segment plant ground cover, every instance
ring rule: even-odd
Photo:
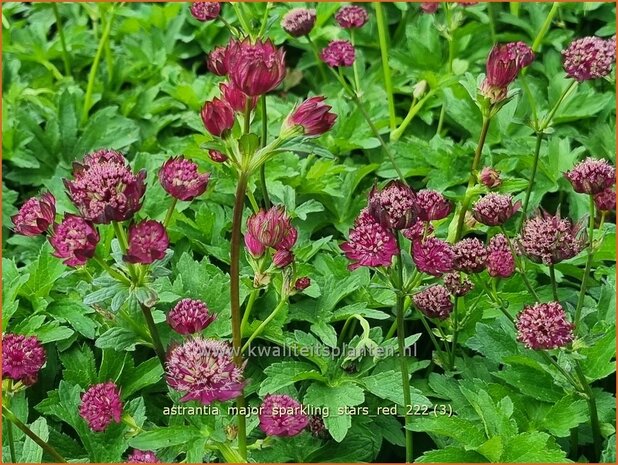
[[[615,224],[615,4],[609,3],[161,3],[32,3],[3,3],[2,250],[2,457],[4,463],[77,462],[600,462],[615,462],[616,243]]]

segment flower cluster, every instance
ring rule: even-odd
[[[37,337],[33,336],[26,336],[19,334],[6,333],[2,338],[2,377],[11,379],[15,381],[20,381],[25,385],[32,385],[37,381],[39,372],[46,360],[46,354],[44,349]]]
[[[587,159],[579,163],[571,170],[564,174],[565,178],[571,183],[575,192],[593,195],[598,194],[611,187],[616,183],[616,173],[615,168],[610,165],[607,160],[588,157]]]
[[[161,462],[153,451],[145,451],[134,449],[132,453],[127,457],[126,463],[161,463]]]
[[[88,390],[82,395],[79,410],[80,415],[87,423],[91,430],[98,432],[104,431],[112,421],[119,423],[121,419],[123,404],[120,398],[120,391],[114,382],[107,382],[90,386]]]
[[[85,265],[88,260],[93,257],[100,238],[99,234],[94,224],[90,221],[78,216],[70,214],[65,214],[63,221],[59,224],[54,225],[52,234],[48,239],[55,251],[53,255],[64,260],[65,264],[73,267]]]
[[[563,347],[573,341],[574,337],[573,330],[574,326],[566,320],[566,314],[559,302],[550,302],[548,303],[538,303],[532,306],[526,306],[522,312],[518,314],[516,323],[518,334],[517,339],[525,344],[526,347],[536,350],[548,350]]]
[[[465,295],[471,291],[474,287],[474,285],[468,277],[458,272],[452,272],[444,275],[443,279],[444,285],[451,294],[456,297],[461,297]]]
[[[352,5],[341,7],[335,15],[335,19],[339,26],[345,29],[349,29],[360,28],[366,24],[369,18],[366,10],[360,6]]]
[[[412,298],[413,302],[417,309],[430,318],[445,319],[449,316],[453,309],[453,304],[449,290],[445,286],[437,284],[439,285],[433,285],[422,291],[416,294]]]
[[[293,128],[297,127],[302,129],[303,134],[308,137],[318,136],[330,130],[335,123],[337,116],[330,111],[332,107],[324,102],[325,98],[321,96],[316,96],[306,100],[297,107],[288,117],[284,127]]]
[[[18,213],[11,217],[14,227],[16,233],[28,236],[34,236],[44,233],[53,223],[55,219],[56,209],[56,202],[54,197],[49,191],[42,194],[40,199],[34,198],[30,198],[23,204]]]
[[[273,260],[277,267],[282,268],[290,264],[293,260],[293,256],[291,250],[295,244],[297,239],[297,229],[291,224],[291,219],[286,213],[284,208],[280,206],[274,206],[267,211],[261,210],[257,213],[249,217],[247,221],[247,231],[244,238],[247,249],[254,258],[261,258],[268,248],[275,249],[275,254]]]
[[[166,192],[176,199],[183,201],[190,201],[205,192],[208,185],[210,174],[206,173],[202,174],[198,172],[198,165],[182,156],[169,158],[159,171],[159,181]]]
[[[282,28],[289,34],[294,37],[300,37],[308,35],[314,27],[316,19],[316,9],[299,8],[295,8],[286,13],[281,22]]]
[[[385,228],[401,230],[409,228],[416,222],[418,214],[418,209],[415,195],[411,188],[399,181],[392,181],[386,185],[384,189],[379,190],[375,185],[369,195],[368,210],[371,215],[377,221]]]
[[[219,16],[221,8],[221,4],[218,2],[195,2],[190,6],[190,11],[193,17],[198,20],[203,22],[207,21],[211,21],[215,19]]]
[[[298,401],[287,395],[267,395],[260,408],[259,421],[260,419],[260,429],[269,436],[295,436],[305,429],[309,423],[309,419],[302,411],[302,406]]]
[[[485,269],[487,260],[487,251],[483,243],[478,238],[466,238],[456,243],[453,247],[454,256],[453,265],[455,270],[462,271],[470,274],[482,272]]]
[[[412,257],[415,264],[419,271],[435,276],[440,276],[445,273],[452,271],[453,267],[454,253],[451,246],[447,243],[435,237],[430,237],[425,240],[421,240],[413,241],[412,246]]]
[[[616,57],[616,51],[615,38],[609,39],[604,39],[592,36],[580,38],[573,40],[566,49],[562,51],[563,65],[565,71],[569,77],[581,82],[582,81],[605,77],[611,73],[612,67]]]
[[[515,259],[511,251],[509,243],[509,239],[502,234],[495,235],[497,236],[492,237],[487,248],[487,269],[490,276],[494,277],[507,278],[513,275],[515,271]]]
[[[520,70],[531,64],[535,57],[534,53],[530,47],[522,42],[513,42],[509,43],[494,45],[488,57],[486,65],[486,77],[481,86],[480,91],[483,96],[490,100],[491,103],[497,103],[506,99],[508,90],[508,85],[514,81]]]
[[[186,393],[180,400],[184,402],[195,400],[207,405],[215,401],[226,401],[238,397],[241,393],[244,385],[242,373],[243,369],[238,367],[233,360],[233,350],[227,342],[194,337],[171,349],[168,354],[166,364],[166,377],[168,385],[174,389]]]
[[[517,201],[514,205],[512,195],[495,193],[492,192],[477,201],[473,208],[473,217],[482,224],[489,226],[497,226],[502,225],[516,213],[521,206],[521,202]]]
[[[169,245],[169,239],[165,227],[157,221],[153,220],[146,220],[130,226],[128,234],[128,248],[124,260],[130,263],[150,264],[163,258]]]
[[[208,327],[215,319],[216,315],[210,313],[206,304],[203,301],[186,298],[178,302],[170,312],[167,317],[167,322],[173,330],[182,335],[198,333]]]
[[[418,215],[418,219],[422,221],[436,221],[446,218],[450,213],[452,209],[451,203],[440,193],[436,191],[426,189],[422,189],[416,193],[416,208]]]
[[[347,40],[333,40],[321,52],[320,57],[327,65],[334,68],[339,67],[345,67],[352,66],[355,60],[355,49],[351,42]]]

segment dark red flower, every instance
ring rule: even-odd
[[[132,453],[128,457],[126,463],[162,463],[157,457],[153,451],[145,451],[134,449]]]
[[[521,207],[520,200],[513,204],[513,197],[508,194],[501,194],[492,192],[483,197],[476,202],[473,208],[472,213],[474,218],[481,223],[488,226],[498,226],[503,224],[515,214]]]
[[[219,46],[214,49],[208,56],[206,61],[208,69],[214,74],[220,76],[225,76],[229,73],[226,65],[226,61],[227,47]]]
[[[313,28],[316,20],[316,9],[295,8],[286,13],[281,22],[282,28],[289,34],[294,37],[301,37],[309,34]]]
[[[423,241],[419,240],[413,242],[412,247],[412,258],[419,271],[435,276],[439,276],[445,273],[452,271],[454,255],[452,248],[449,244],[435,237],[429,237]]]
[[[308,426],[309,419],[303,412],[302,406],[299,402],[287,395],[267,395],[264,400],[260,409],[259,420],[260,418],[260,429],[269,436],[294,436],[298,434]]]
[[[159,171],[159,181],[167,193],[179,200],[185,201],[189,201],[204,193],[207,187],[210,175],[209,173],[199,174],[197,164],[192,161],[185,159],[184,156],[179,156],[167,160]]]
[[[20,381],[26,385],[30,385],[37,381],[39,371],[45,363],[46,359],[46,354],[44,349],[37,337],[33,336],[26,336],[19,334],[5,333],[2,338],[2,377],[11,379],[15,381]]]
[[[273,264],[278,268],[284,268],[288,266],[293,263],[294,259],[294,254],[290,250],[284,249],[280,249],[282,250],[277,250],[273,257]]]
[[[42,194],[40,200],[34,197],[27,200],[16,214],[11,217],[14,227],[16,233],[27,236],[34,236],[45,232],[54,221],[56,212],[56,204],[54,196],[49,191]]]
[[[612,67],[615,60],[616,50],[615,38],[607,40],[597,37],[592,36],[573,40],[569,45],[566,50],[562,51],[564,69],[569,77],[581,82],[587,80],[605,77],[611,73]]]
[[[223,163],[227,161],[228,157],[224,154],[221,152],[217,150],[211,149],[208,153],[211,160],[217,163]]]
[[[449,291],[443,285],[434,285],[416,294],[412,298],[413,302],[417,309],[430,318],[445,319],[449,316],[453,309],[453,304]]]
[[[336,14],[335,19],[339,26],[345,29],[356,28],[361,28],[369,19],[367,12],[364,8],[354,5],[348,5],[340,8]]]
[[[311,285],[311,280],[310,278],[305,276],[305,277],[298,278],[295,283],[295,289],[300,292],[304,291],[307,288]]]
[[[205,127],[213,136],[220,137],[234,126],[235,119],[234,114],[234,110],[225,102],[215,97],[213,100],[205,103],[202,109],[201,114],[202,120]]]
[[[446,274],[443,278],[444,285],[450,293],[454,296],[460,297],[465,295],[471,291],[474,287],[474,285],[468,277],[459,272],[453,272]]]
[[[221,8],[221,4],[218,2],[194,2],[191,6],[190,10],[193,17],[202,22],[214,20],[219,16]]]
[[[123,407],[120,397],[120,392],[116,384],[111,382],[92,385],[82,396],[78,414],[85,420],[92,431],[97,432],[101,432],[105,430],[112,421],[120,424]]]
[[[250,243],[253,239],[265,248],[269,247],[278,250],[290,250],[296,242],[297,238],[297,231],[292,224],[291,220],[282,206],[274,206],[267,211],[261,210],[250,217],[247,222],[247,235],[251,236]],[[245,236],[245,241],[247,244],[247,239]]]
[[[247,108],[247,102],[249,102],[249,109],[253,110],[257,103],[257,97],[249,97],[232,83],[222,82],[219,86],[222,98],[235,112],[242,113],[244,114]]]
[[[479,180],[482,184],[491,189],[497,187],[501,185],[502,181],[500,177],[500,172],[490,167],[484,167],[481,171],[479,175]]]
[[[216,315],[209,312],[207,305],[203,301],[186,298],[178,302],[171,311],[167,314],[167,322],[173,330],[182,335],[198,333],[206,328],[216,319]]]
[[[63,259],[66,265],[74,267],[84,265],[89,259],[93,257],[100,238],[99,234],[93,223],[78,216],[70,214],[65,214],[63,221],[59,224],[54,225],[52,234],[48,239],[55,251],[54,256]]]
[[[549,350],[563,347],[573,341],[574,337],[573,331],[574,325],[568,322],[563,307],[557,302],[550,302],[548,303],[538,303],[532,306],[526,306],[523,311],[518,314],[516,323],[518,334],[518,341],[523,342],[526,347],[535,350]]]
[[[151,220],[146,220],[130,226],[128,236],[128,248],[127,253],[124,258],[126,262],[133,263],[150,264],[155,261],[163,258],[169,245],[169,239],[164,226],[157,221]]]
[[[353,45],[348,40],[333,40],[322,51],[320,57],[325,63],[332,67],[352,66],[355,60],[355,50]]]
[[[391,228],[399,230],[410,228],[417,221],[418,208],[415,195],[411,188],[400,181],[391,181],[381,191],[374,186],[369,195],[368,208],[369,213],[385,228]]]
[[[616,181],[616,172],[614,167],[609,164],[607,160],[588,157],[587,159],[579,163],[571,170],[564,174],[565,178],[572,184],[574,190],[579,193],[592,194],[597,194],[614,185]]]
[[[452,207],[451,203],[440,193],[436,191],[425,189],[416,192],[416,201],[418,214],[418,218],[423,221],[430,221],[439,220],[445,218],[450,214]]]
[[[481,93],[493,102],[498,102],[506,98],[507,90],[508,85],[514,81],[520,70],[532,63],[535,57],[534,53],[530,47],[522,42],[511,42],[511,43],[495,45],[492,49],[488,57],[486,65],[486,77],[481,86]]]
[[[330,130],[333,126],[337,118],[336,114],[330,112],[332,107],[324,103],[325,97],[317,96],[308,99],[301,103],[289,116],[286,123],[288,127],[293,127],[298,126],[302,127],[305,136],[318,136]]]
[[[616,192],[613,188],[608,188],[594,196],[594,201],[596,206],[598,210],[608,212],[616,209]]]
[[[423,12],[427,14],[433,14],[438,10],[440,2],[421,2],[420,7]]]
[[[480,273],[485,269],[487,258],[487,252],[483,243],[475,238],[466,238],[454,244],[453,249],[455,255],[454,258],[454,270],[463,271],[467,273]]]
[[[264,42],[260,40],[253,43],[246,39],[241,42],[236,41],[229,43],[226,55],[226,65],[230,79],[236,87],[249,96],[255,97],[265,94],[275,89],[283,80],[286,74],[285,59],[285,51],[281,48],[276,47],[270,40]]]
[[[490,276],[494,277],[507,278],[513,275],[515,271],[515,260],[511,251],[507,238],[502,234],[499,234],[491,238],[489,245],[487,248],[488,253],[487,262],[487,269]]]

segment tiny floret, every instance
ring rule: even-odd
[[[483,243],[476,238],[467,238],[458,242],[453,246],[454,256],[454,269],[468,273],[480,273],[485,269],[487,258],[487,252]]]
[[[130,226],[128,234],[128,246],[127,253],[124,258],[126,262],[133,263],[150,264],[163,258],[169,245],[169,239],[164,226],[156,220],[146,220]]]
[[[516,213],[520,209],[521,205],[520,200],[513,204],[513,197],[508,194],[501,194],[492,192],[478,200],[474,206],[472,212],[474,218],[481,223],[488,226],[497,226],[502,225]]]
[[[209,173],[199,173],[197,164],[181,156],[168,159],[159,172],[159,181],[167,193],[179,200],[185,201],[189,201],[204,193],[207,187],[210,175]]]
[[[351,5],[341,7],[334,17],[339,26],[345,29],[360,28],[366,24],[369,18],[366,10],[359,6]]]
[[[49,241],[54,249],[54,256],[58,258],[64,259],[64,263],[69,266],[74,267],[85,265],[88,260],[93,257],[100,238],[99,234],[93,223],[78,216],[70,214],[65,214],[63,221],[59,224],[55,225]]]
[[[611,73],[612,67],[616,57],[616,49],[615,38],[608,40],[593,36],[574,39],[562,53],[564,69],[568,76],[578,81],[583,81],[605,77]]]
[[[215,19],[219,16],[221,8],[221,4],[218,2],[193,2],[190,8],[190,11],[193,17],[198,20],[203,22],[210,21]]]
[[[415,241],[412,245],[412,258],[419,271],[435,276],[440,276],[444,273],[452,271],[453,267],[454,254],[451,245],[435,237],[430,237],[423,241]]]
[[[286,13],[281,22],[282,28],[289,34],[294,37],[301,37],[309,34],[313,28],[316,20],[316,9],[299,8],[295,8]]]

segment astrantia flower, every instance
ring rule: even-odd
[[[435,276],[439,276],[445,273],[450,272],[453,268],[453,264],[454,254],[449,244],[435,237],[430,237],[423,241],[414,241],[412,247],[412,258],[419,271]]]
[[[320,415],[311,415],[309,418],[309,422],[308,427],[312,435],[319,438],[325,439],[329,436],[325,426],[323,419]]]
[[[594,196],[594,201],[596,206],[598,210],[608,212],[616,209],[616,194],[615,190],[611,188],[607,188]]]
[[[46,354],[44,349],[37,337],[33,336],[26,336],[19,334],[5,333],[2,338],[2,377],[22,382],[26,385],[34,384],[37,380],[39,371],[45,363],[46,359]]]
[[[317,96],[308,99],[301,103],[288,117],[286,121],[286,126],[290,128],[300,126],[305,136],[318,136],[330,130],[335,123],[338,116],[330,111],[332,107],[324,102],[325,97]]]
[[[66,214],[61,223],[54,226],[52,234],[48,239],[55,251],[54,256],[63,259],[66,265],[74,267],[84,265],[89,259],[93,257],[100,238],[99,234],[92,222],[75,215],[70,214]]]
[[[429,318],[445,319],[449,316],[453,309],[453,305],[449,291],[443,285],[434,285],[414,295],[412,299],[415,306],[419,310]]]
[[[123,404],[120,399],[120,393],[118,388],[115,383],[110,382],[92,385],[82,396],[79,410],[80,416],[87,422],[90,429],[96,432],[104,431],[112,421],[119,423],[121,419]]]
[[[534,53],[530,47],[522,42],[511,42],[511,43],[495,45],[492,49],[488,57],[486,65],[486,77],[481,86],[481,93],[495,103],[506,99],[508,85],[515,80],[520,70],[532,63],[535,57]]]
[[[134,449],[132,453],[128,456],[126,463],[162,463],[157,457],[153,451],[143,451]]]
[[[303,413],[302,406],[299,402],[287,395],[267,395],[264,400],[260,408],[259,418],[260,420],[260,429],[269,436],[294,436],[298,434],[307,427],[309,420],[307,416]]]
[[[169,239],[164,226],[157,221],[151,220],[146,220],[134,225],[129,226],[128,239],[128,246],[127,253],[124,258],[126,262],[133,263],[149,264],[164,257],[169,244]]]
[[[219,137],[232,128],[235,122],[234,111],[227,103],[215,97],[213,100],[205,103],[201,111],[201,118],[206,129],[214,136]]]
[[[429,222],[417,221],[412,227],[402,230],[403,236],[412,241],[422,240],[426,237],[430,236],[434,231],[434,227]]]
[[[245,114],[247,107],[247,102],[249,102],[249,109],[253,110],[257,103],[257,97],[249,97],[232,83],[223,82],[218,85],[222,96],[222,100],[226,102],[235,112]]]
[[[523,254],[535,262],[548,265],[555,264],[575,256],[584,248],[586,240],[580,233],[583,229],[581,224],[572,224],[569,219],[561,219],[559,214],[553,216],[544,212],[541,214],[529,219],[524,222],[518,244]]]
[[[565,173],[565,177],[572,185],[574,190],[579,193],[592,194],[597,194],[614,185],[616,181],[616,175],[615,168],[610,165],[607,160],[588,157],[587,159],[579,163],[571,170]]]
[[[472,211],[474,218],[481,223],[490,226],[498,226],[503,224],[515,214],[521,207],[520,200],[513,204],[513,198],[510,194],[489,193],[476,202]]]
[[[209,70],[216,75],[221,76],[225,76],[229,73],[226,65],[226,61],[227,47],[218,46],[208,55],[206,63]]]
[[[198,333],[208,327],[215,319],[216,315],[210,313],[206,304],[203,301],[186,298],[178,302],[171,311],[167,314],[167,322],[173,330],[182,335]]]
[[[342,6],[334,17],[339,26],[346,29],[355,28],[361,28],[369,19],[367,12],[364,8],[354,5]]]
[[[220,15],[221,6],[219,2],[194,2],[191,6],[190,10],[193,17],[200,21],[210,21],[215,19]]]
[[[209,150],[208,154],[211,160],[217,163],[223,163],[228,160],[227,156],[221,152],[217,150],[213,149]]]
[[[473,289],[474,285],[468,277],[458,272],[453,272],[446,274],[443,278],[444,285],[447,289],[453,296],[460,297],[465,295]]]
[[[240,395],[243,388],[242,368],[237,367],[233,360],[233,350],[228,343],[218,340],[204,339],[195,337],[185,341],[182,345],[176,346],[169,351],[166,364],[166,377],[168,385],[176,390],[187,393],[179,400],[183,402],[195,400],[207,405],[215,401],[225,401],[236,398]]]
[[[420,7],[423,12],[427,14],[433,14],[438,10],[439,6],[439,2],[421,2]]]
[[[348,40],[334,40],[329,43],[328,46],[323,49],[320,56],[325,63],[331,67],[352,66],[355,60],[355,50],[353,45]]]
[[[486,265],[487,257],[487,252],[482,242],[475,238],[466,238],[454,244],[453,249],[455,255],[454,258],[454,269],[468,273],[479,273],[483,271]]]
[[[229,44],[226,56],[226,65],[230,79],[236,87],[249,96],[258,96],[274,90],[283,80],[286,74],[285,59],[285,51],[281,48],[276,47],[270,40],[263,42],[259,40],[253,43],[246,39],[241,42],[236,41]]]
[[[197,164],[181,156],[172,158],[166,161],[159,172],[159,181],[167,193],[179,200],[185,201],[189,201],[204,193],[207,187],[210,175],[209,173],[199,173]]]
[[[34,197],[27,200],[16,214],[11,217],[14,227],[16,233],[27,236],[34,236],[45,232],[54,221],[56,212],[55,199],[51,193],[47,192],[42,194],[40,200]]]
[[[348,241],[343,243],[340,247],[347,257],[354,262],[349,265],[349,270],[353,270],[361,266],[376,267],[383,266],[387,267],[391,265],[393,257],[398,254],[398,249],[394,235],[387,229],[381,226],[365,208],[356,220],[354,226],[350,231]]]
[[[418,211],[414,191],[401,181],[390,181],[381,191],[374,186],[369,195],[368,208],[369,213],[385,228],[392,228],[400,230],[409,228],[416,222]]]
[[[593,36],[576,39],[570,43],[566,50],[562,51],[563,61],[563,66],[568,76],[581,82],[587,80],[605,77],[611,73],[616,53],[615,39],[606,40],[598,37]]]
[[[294,255],[291,251],[284,249],[276,251],[276,252],[273,256],[273,264],[278,268],[284,268],[288,266],[293,263],[294,259]]]
[[[491,167],[484,167],[481,171],[479,175],[479,180],[482,184],[491,189],[500,186],[502,182],[500,176],[500,172]]]
[[[309,34],[313,28],[316,20],[316,9],[299,8],[295,8],[286,13],[281,22],[282,28],[289,34],[294,37],[301,37]]]
[[[538,303],[533,306],[526,306],[523,311],[518,314],[516,324],[518,334],[517,339],[525,344],[526,347],[536,350],[549,350],[563,347],[573,341],[574,337],[573,330],[574,326],[566,320],[566,314],[559,302],[550,302],[548,303]]]
[[[117,152],[108,150],[100,150],[85,157],[83,163],[73,163],[73,181],[64,180],[68,195],[85,219],[90,220],[96,223],[107,224],[113,221],[123,221],[131,218],[135,212],[141,208],[142,200],[145,190],[145,183],[146,171],[142,170],[136,175],[132,172],[123,155]]]
[[[305,276],[297,279],[294,286],[297,291],[301,292],[303,291],[311,285],[311,281],[310,278]]]
[[[279,206],[274,206],[267,211],[261,210],[257,213],[249,217],[247,224],[247,231],[246,235],[251,235],[250,241],[255,240],[267,249],[269,247],[278,250],[290,250],[296,242],[297,238],[297,230],[292,224],[290,218],[283,207]]]
[[[508,240],[503,234],[499,234],[491,238],[488,248],[487,269],[490,276],[494,277],[507,278],[513,275],[515,271],[515,261],[509,245]]]
[[[448,200],[440,193],[436,191],[425,189],[416,192],[416,201],[418,213],[418,219],[425,221],[430,221],[439,220],[445,218],[450,214],[452,206]]]

